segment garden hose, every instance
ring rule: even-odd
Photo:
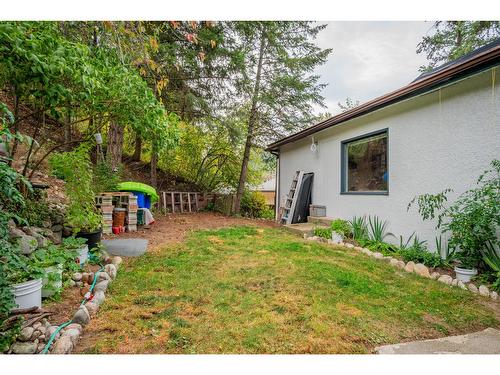
[[[48,351],[57,334],[64,328],[73,322],[70,320],[58,326],[58,327],[50,337],[47,343],[44,348],[39,354],[47,354]],[[88,293],[92,293],[93,290],[97,281],[98,274],[104,270],[104,267],[100,264],[101,268],[94,275],[94,279],[91,286]],[[87,303],[88,298],[84,298],[81,303],[80,307],[85,304],[86,301]]]

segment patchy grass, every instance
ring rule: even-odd
[[[376,345],[457,334],[500,325],[492,310],[480,302],[480,298],[470,293],[398,270],[384,263],[343,248],[334,248],[318,243],[305,241],[280,230],[245,227],[195,232],[182,244],[166,248],[160,252],[129,261],[120,272],[98,317],[89,325],[90,335],[82,350],[89,353],[369,353]]]

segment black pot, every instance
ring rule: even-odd
[[[98,230],[93,232],[85,232],[83,231],[76,234],[77,239],[78,238],[84,238],[87,240],[87,244],[89,249],[90,250],[94,248],[99,244],[101,240],[102,228]]]

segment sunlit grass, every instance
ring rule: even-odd
[[[278,229],[262,229],[250,227],[236,227],[225,229],[195,232],[183,244],[167,247],[163,251],[132,260],[121,271],[97,319],[91,323],[98,339],[88,352],[173,353],[366,353],[381,344],[435,337],[471,331],[498,324],[493,312],[478,302],[479,296],[407,273],[353,251],[302,240]]]

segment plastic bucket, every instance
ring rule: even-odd
[[[29,308],[34,306],[41,307],[42,305],[42,295],[41,291],[42,287],[42,279],[37,279],[35,280],[31,280],[23,283],[15,284],[11,286],[12,293],[14,294],[15,299],[15,303],[19,309]]]
[[[78,255],[77,260],[78,258],[78,263],[82,266],[84,265],[88,258],[88,253],[89,249],[88,245],[84,245],[82,248],[78,249],[77,250]]]
[[[42,298],[50,297],[60,290],[62,289],[62,275],[63,271],[62,264],[58,264],[58,265],[50,267],[45,268],[45,276],[42,280]]]
[[[454,267],[455,274],[457,279],[465,283],[467,283],[471,281],[472,277],[476,276],[478,272],[477,269],[465,269],[457,267]]]
[[[125,226],[126,210],[125,208],[115,208],[113,211],[113,222],[112,226],[115,227],[121,227]]]
[[[91,249],[95,248],[100,241],[101,240],[102,228],[97,231],[91,232],[81,232],[77,233],[76,237],[81,238],[85,238],[87,241],[88,248]]]

